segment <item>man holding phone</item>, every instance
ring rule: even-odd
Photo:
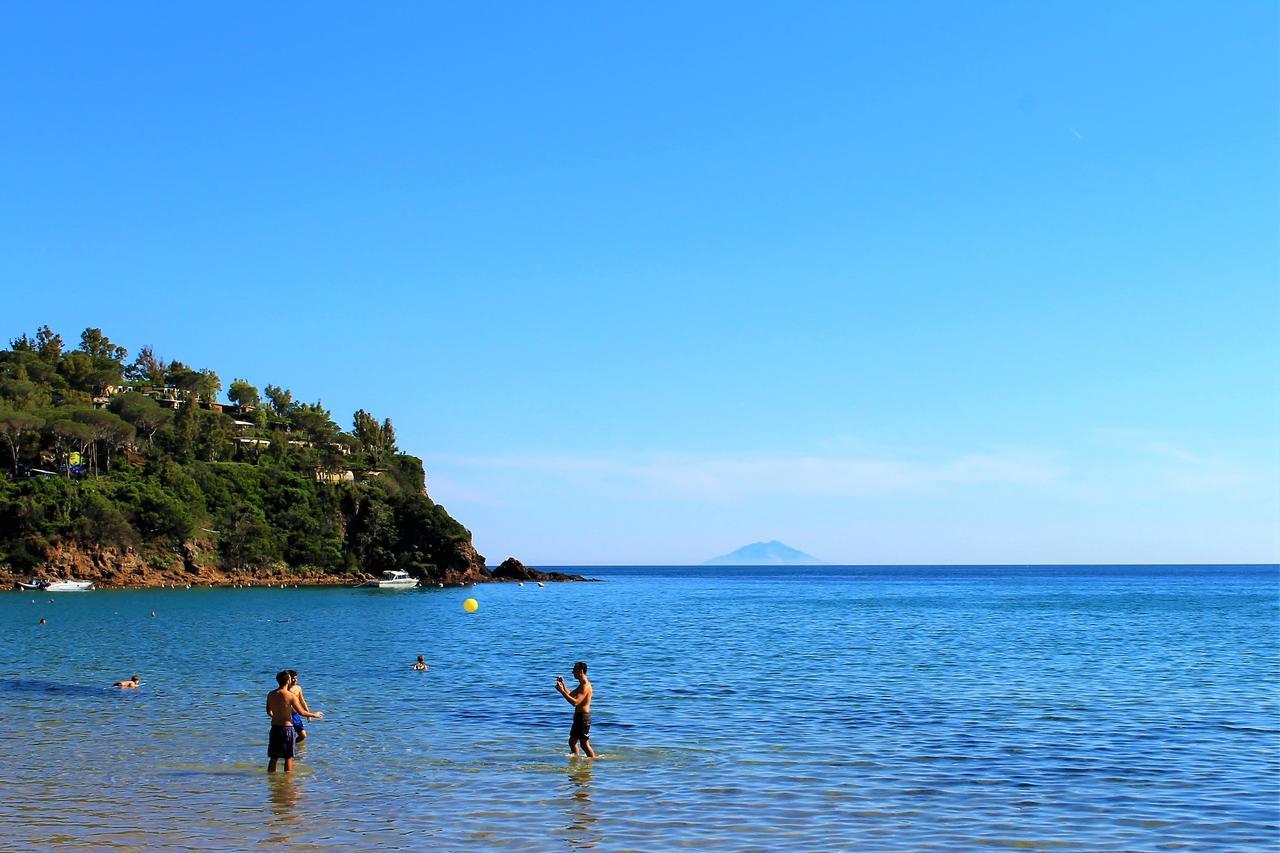
[[[587,756],[592,758],[596,755],[590,744],[590,706],[592,695],[592,687],[587,677],[587,663],[581,661],[574,663],[573,676],[578,680],[578,684],[572,691],[566,687],[563,677],[557,675],[555,689],[575,708],[573,722],[568,742],[571,754],[575,756],[579,755],[579,742]]]

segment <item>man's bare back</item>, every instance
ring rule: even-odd
[[[272,724],[292,727],[293,723],[292,716],[295,712],[306,715],[307,711],[300,702],[299,698],[286,687],[281,687],[267,694],[266,712],[272,717]],[[322,715],[316,713],[315,718],[319,719]]]

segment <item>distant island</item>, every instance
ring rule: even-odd
[[[146,345],[132,358],[97,328],[86,328],[74,350],[46,325],[31,336],[22,334],[0,355],[0,580],[18,580],[30,575],[73,577],[112,586],[268,583],[350,583],[367,574],[400,569],[427,582],[451,584],[542,576],[512,560],[500,573],[491,572],[473,546],[470,532],[428,496],[422,460],[398,450],[393,422],[356,410],[349,431],[341,428],[320,401],[305,403],[286,388],[269,384],[262,389],[238,377],[220,400],[223,382],[216,372],[162,359]]]
[[[823,561],[803,552],[790,547],[776,540],[766,542],[758,542],[744,546],[728,554],[707,561],[702,565],[824,565]]]

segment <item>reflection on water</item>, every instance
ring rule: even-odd
[[[585,758],[571,758],[567,777],[569,782],[568,793],[565,803],[565,812],[569,823],[565,826],[564,838],[573,849],[588,849],[597,846],[603,839],[603,835],[595,826],[598,820],[592,807],[591,794],[591,786],[594,760]]]
[[[4,849],[249,849],[284,841],[292,849],[560,849],[875,850],[1011,848],[1270,850],[1280,832],[1280,690],[1280,571],[1275,567],[892,568],[834,569],[631,569],[602,572],[608,583],[439,590],[372,596],[345,590],[102,591],[59,601],[39,628],[22,598],[0,594],[0,844]],[[290,773],[265,774],[268,726],[263,703],[279,669],[299,669],[312,707],[325,710]],[[592,731],[601,759],[565,759],[568,710],[549,680],[572,660],[588,660],[595,690]],[[126,694],[105,687],[131,671],[148,673],[144,688]],[[432,670],[414,673],[405,664],[428,651]],[[483,604],[475,615],[461,609],[472,594]]]
[[[296,773],[275,772],[267,775],[270,805],[272,814],[274,818],[271,824],[273,831],[280,832],[279,836],[271,839],[273,841],[283,841],[293,834],[293,830],[302,825],[302,820],[295,808],[299,800],[298,777]]]

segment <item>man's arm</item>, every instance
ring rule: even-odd
[[[572,691],[568,690],[561,678],[558,678],[556,684],[557,691],[572,705],[576,707],[586,700],[581,696],[577,695],[577,690]]]
[[[269,693],[266,700],[266,712],[268,716],[272,716],[271,705],[271,693]]]
[[[306,701],[301,688],[298,688],[295,695],[298,701],[302,708],[309,712],[310,711],[309,706]]]
[[[323,713],[319,712],[314,713],[305,708],[303,703],[299,703],[299,699],[295,694],[290,694],[290,706],[300,715],[309,719],[323,719]]]

